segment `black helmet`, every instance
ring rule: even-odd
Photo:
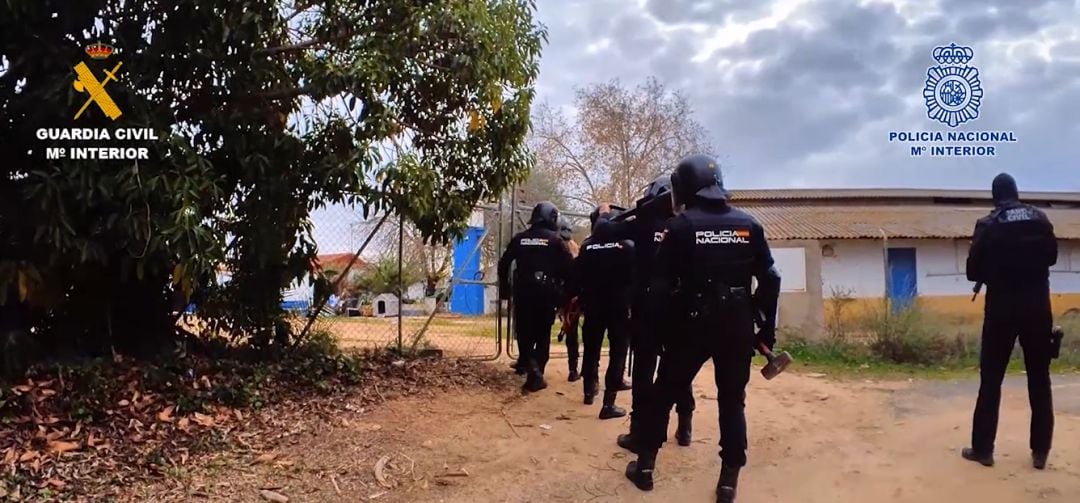
[[[560,216],[559,211],[555,205],[547,201],[542,201],[534,206],[529,223],[532,225],[540,225],[554,231],[559,231],[558,221]]]
[[[1001,173],[994,178],[992,185],[992,197],[995,205],[999,206],[1006,203],[1017,201],[1019,198],[1017,186],[1014,178],[1010,175],[1006,173]]]
[[[561,239],[565,241],[570,241],[572,236],[572,227],[569,222],[566,218],[561,216],[558,218],[559,230],[559,234]]]
[[[643,195],[643,201],[647,201],[664,194],[670,192],[672,187],[671,176],[663,173],[648,184]]]
[[[727,193],[723,186],[722,176],[719,163],[714,157],[703,154],[692,154],[680,160],[671,176],[671,182],[675,206],[692,203],[696,198],[715,201],[727,201]]]

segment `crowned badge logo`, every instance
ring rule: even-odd
[[[949,46],[940,46],[933,49],[932,56],[940,65],[928,69],[923,94],[927,108],[927,117],[952,127],[956,127],[966,121],[977,119],[983,93],[977,67],[966,65],[973,57],[973,51],[970,47],[958,46],[952,42]]]
[[[116,74],[123,63],[119,62],[110,70],[104,69],[105,78],[99,81],[90,68],[83,62],[79,62],[74,68],[76,75],[73,86],[75,90],[81,93],[87,93],[89,96],[75,115],[73,119],[78,119],[92,103],[97,104],[101,111],[112,120],[116,120],[122,113],[104,88],[108,83],[116,79]],[[114,47],[98,42],[86,47],[85,51],[88,56],[95,60],[105,60],[114,52]]]

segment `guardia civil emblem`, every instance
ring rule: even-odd
[[[958,46],[952,42],[949,46],[940,46],[933,49],[932,56],[940,65],[928,69],[923,95],[927,106],[927,117],[952,127],[977,118],[983,92],[977,67],[966,65],[973,57],[973,50],[969,47]]]

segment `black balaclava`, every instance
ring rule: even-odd
[[[1007,203],[1018,201],[1019,198],[1017,186],[1014,178],[1010,175],[1006,173],[1001,173],[994,178],[992,185],[992,196],[995,206],[1000,206]]]

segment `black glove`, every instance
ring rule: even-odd
[[[765,345],[771,352],[776,342],[776,338],[775,329],[763,328],[755,334],[755,342],[757,346]]]
[[[563,343],[566,333],[565,329],[560,329],[560,330],[557,335],[557,342]]]

